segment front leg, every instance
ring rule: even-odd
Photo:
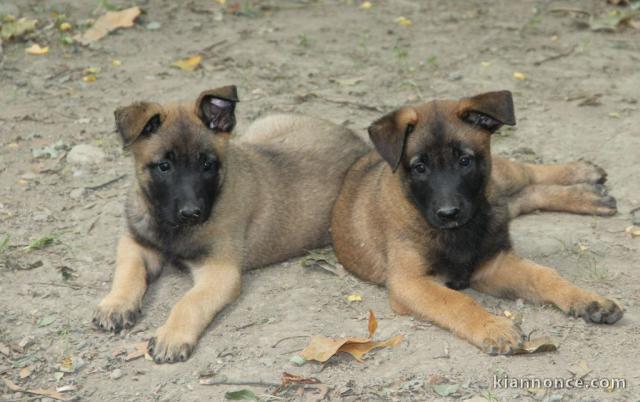
[[[429,320],[442,327],[450,330],[459,336],[469,341],[487,353],[492,354],[510,354],[521,345],[523,338],[521,331],[508,318],[492,315],[470,297],[458,291],[450,289],[436,282],[426,274],[425,261],[421,255],[410,250],[411,245],[404,244],[394,249],[393,256],[390,260],[391,264],[387,278],[387,285],[392,308],[399,314],[410,314],[422,319]]]
[[[587,320],[596,323],[614,324],[623,316],[623,310],[618,304],[611,300],[580,288],[560,276],[554,269],[539,265],[531,261],[517,256],[511,252],[503,252],[485,263],[474,273],[471,284],[473,289],[500,297],[518,297],[536,303],[548,303],[554,305],[567,314],[582,317]]]
[[[110,293],[100,302],[95,311],[92,321],[95,327],[107,331],[118,332],[125,328],[129,328],[134,325],[141,310],[141,303],[147,288],[147,280],[158,275],[161,269],[161,258],[158,253],[139,244],[128,234],[124,234],[120,239],[117,250],[116,268]]]
[[[239,296],[241,287],[241,268],[240,264],[211,260],[192,268],[194,280],[194,285],[173,308],[165,324],[157,329],[155,336],[149,342],[148,351],[156,363],[169,363],[186,360],[193,350],[201,334],[213,319],[217,313]]]

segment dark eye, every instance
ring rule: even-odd
[[[424,174],[426,171],[426,165],[422,162],[418,162],[412,165],[412,170],[416,173],[420,174]]]
[[[165,161],[158,163],[157,168],[162,172],[166,172],[170,170],[171,169],[171,165],[169,162]]]
[[[212,161],[205,161],[203,164],[203,169],[204,171],[208,171],[212,169],[214,165],[214,162]]]
[[[467,156],[463,156],[459,158],[459,165],[463,167],[467,167],[471,164],[472,160],[471,157]]]

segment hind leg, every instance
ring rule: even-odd
[[[616,199],[608,195],[605,186],[598,184],[593,185],[585,183],[571,185],[530,185],[514,195],[508,198],[508,210],[511,218],[538,210],[604,216],[614,215],[617,211]]]
[[[559,185],[570,185],[582,183],[594,184],[602,184],[606,181],[607,175],[603,168],[589,162],[579,161],[566,163],[552,164],[535,164],[514,162],[499,156],[494,156],[492,159],[492,179],[500,191],[506,195],[511,195],[521,190],[528,185],[536,184]]]

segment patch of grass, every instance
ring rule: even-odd
[[[311,43],[310,39],[309,38],[306,34],[302,34],[300,35],[299,36],[298,45],[304,48],[309,48]]]
[[[30,242],[24,249],[25,251],[30,252],[43,249],[53,244],[57,241],[57,236],[53,235],[47,235]]]
[[[409,53],[407,49],[401,48],[396,46],[396,47],[393,48],[393,52],[396,58],[401,61],[404,61],[409,57]]]
[[[0,253],[4,252],[7,248],[8,248],[11,237],[9,234],[6,234],[0,241]]]

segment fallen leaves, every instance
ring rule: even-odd
[[[250,390],[246,389],[242,389],[242,390],[227,392],[225,394],[225,399],[230,400],[258,400],[257,396]]]
[[[325,362],[335,355],[342,352],[350,354],[361,363],[365,355],[374,349],[383,348],[392,348],[398,345],[403,339],[402,334],[383,341],[374,341],[372,338],[377,328],[377,321],[374,313],[370,310],[368,327],[369,333],[369,338],[354,337],[340,338],[335,339],[318,336],[313,336],[307,346],[299,355],[306,360],[314,360],[320,362]]]
[[[21,18],[17,20],[12,16],[5,16],[2,21],[1,25],[0,34],[0,39],[4,40],[8,40],[22,37],[28,33],[35,31],[38,21],[35,19]]]
[[[8,389],[14,392],[21,392],[34,395],[43,396],[59,400],[67,401],[72,399],[67,397],[61,393],[57,391],[53,390],[39,389],[26,389],[17,385],[7,378],[3,378],[4,383]]]
[[[365,1],[358,7],[361,9],[367,10],[372,8],[373,6],[373,4],[369,1]]]
[[[408,27],[412,25],[412,21],[409,19],[403,16],[400,16],[395,19],[396,24],[397,23],[403,26]]]
[[[32,55],[44,55],[48,54],[49,50],[48,46],[41,47],[41,46],[37,44],[33,44],[33,45],[25,49],[25,53]]]
[[[524,73],[516,71],[517,72],[513,72],[513,77],[514,79],[523,81],[527,79],[527,75]]]
[[[183,71],[187,71],[189,72],[194,71],[199,68],[201,63],[203,59],[202,55],[196,55],[183,59],[179,59],[174,62],[171,66],[178,68]]]
[[[352,302],[358,302],[362,301],[362,296],[359,294],[353,293],[355,294],[351,294],[346,297],[347,301]]]
[[[123,28],[132,27],[136,19],[140,14],[141,10],[138,6],[119,11],[112,11],[108,12],[97,19],[93,26],[83,33],[75,36],[74,39],[84,45],[88,45],[101,39],[111,32],[119,28]]]
[[[302,266],[307,268],[314,267],[320,268],[341,278],[343,278],[348,274],[344,268],[337,260],[334,253],[328,249],[323,249],[321,250],[317,250],[309,251],[307,255],[302,259],[301,264]]]
[[[530,354],[557,351],[557,345],[556,341],[549,337],[541,337],[539,338],[529,339],[522,344],[522,346],[514,351],[513,354]]]

